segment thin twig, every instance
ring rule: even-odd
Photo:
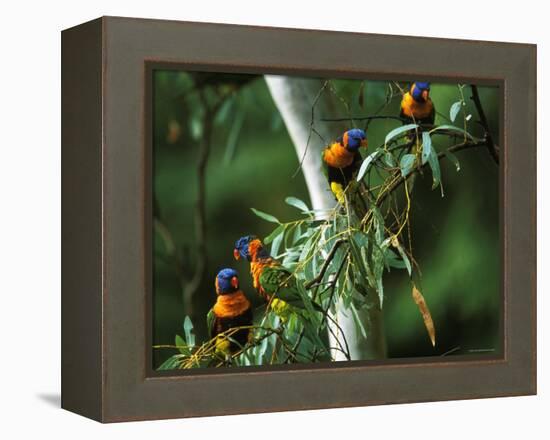
[[[294,174],[293,173],[292,178],[296,177],[296,176],[302,168],[302,166],[307,155],[312,134],[314,133],[318,135],[322,140],[322,136],[314,129],[315,119],[315,107],[317,103],[325,89],[329,86],[329,81],[324,81],[323,85],[316,95],[313,101],[311,109],[311,118],[309,126],[309,132],[307,141],[306,146],[298,167]]]
[[[335,118],[320,118],[319,121],[324,122],[341,122],[350,121],[350,119],[360,121],[383,120],[395,120],[403,122],[407,122],[409,120],[407,119],[396,116],[386,115],[377,115],[373,116],[359,117]]]
[[[474,103],[479,116],[480,122],[483,127],[485,131],[485,135],[486,145],[489,152],[491,156],[497,165],[499,164],[499,153],[497,148],[492,137],[489,127],[488,121],[484,111],[482,105],[479,95],[477,86],[472,84],[471,86],[472,95],[471,99],[472,99]]]

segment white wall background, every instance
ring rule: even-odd
[[[0,428],[3,438],[25,438],[31,435],[59,438],[104,439],[125,437],[154,439],[229,436],[272,438],[301,437],[419,438],[472,439],[491,437],[497,438],[549,438],[549,411],[543,407],[549,404],[548,339],[550,318],[542,320],[542,313],[548,313],[550,274],[546,252],[550,245],[549,229],[541,227],[549,222],[550,204],[545,197],[549,187],[550,173],[544,170],[550,166],[549,149],[542,147],[548,139],[549,95],[548,61],[550,57],[548,14],[545,2],[529,0],[506,2],[423,0],[304,2],[282,0],[246,2],[241,0],[175,1],[134,1],[47,2],[18,0],[2,3],[0,18],[1,47],[0,90],[0,284],[1,288],[0,323],[0,401],[1,405]],[[113,15],[290,27],[535,43],[539,44],[539,111],[538,115],[539,163],[539,396],[315,411],[121,424],[103,426],[59,409],[60,365],[60,30],[102,15]]]

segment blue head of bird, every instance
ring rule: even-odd
[[[420,102],[424,102],[428,100],[430,91],[430,82],[415,82],[411,87],[411,92],[410,90],[411,95],[415,101]]]
[[[345,132],[342,138],[342,144],[347,150],[351,152],[355,152],[361,147],[367,147],[367,138],[365,130],[354,128],[356,129],[351,129]]]
[[[221,295],[233,293],[239,289],[239,284],[238,275],[237,271],[231,268],[226,268],[221,270],[220,270],[216,277],[215,285],[216,287],[216,292]]]
[[[240,238],[236,241],[234,251],[234,256],[236,260],[243,258],[249,261],[253,261],[257,258],[264,258],[269,257],[269,253],[262,243],[260,239],[253,235],[248,235]]]

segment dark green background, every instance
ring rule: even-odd
[[[193,212],[196,195],[198,144],[201,134],[201,108],[198,89],[211,98],[217,93],[230,96],[217,114],[213,130],[212,150],[207,170],[207,186],[208,266],[199,291],[195,298],[192,318],[199,342],[206,338],[205,315],[215,301],[214,279],[218,269],[234,266],[240,272],[241,286],[251,299],[255,300],[247,264],[233,260],[232,251],[236,238],[251,233],[264,238],[275,226],[260,219],[251,212],[251,207],[273,214],[283,221],[295,219],[298,211],[284,203],[285,196],[295,196],[309,203],[307,189],[301,172],[293,177],[299,163],[294,147],[262,76],[157,71],[154,75],[154,188],[155,216],[169,232],[182,258],[178,261],[167,255],[163,239],[154,232],[154,344],[173,344],[175,333],[183,334],[182,324],[185,316],[179,273],[192,271],[196,250]],[[389,357],[440,355],[452,350],[455,355],[499,348],[501,298],[500,291],[500,269],[498,169],[485,149],[458,152],[461,168],[459,172],[446,160],[442,160],[442,177],[445,193],[442,198],[439,189],[431,190],[431,176],[429,172],[415,183],[411,220],[414,253],[423,273],[419,285],[430,307],[437,331],[437,344],[435,350],[431,345],[418,310],[411,297],[410,284],[405,271],[393,270],[385,275],[385,321]],[[364,81],[364,106],[359,105],[360,81],[337,80],[332,82],[339,96],[349,103],[354,116],[374,114],[384,104],[388,82]],[[450,106],[460,98],[456,84],[432,84],[431,96],[439,113],[448,117]],[[480,94],[494,137],[498,139],[498,88],[480,87]],[[380,145],[388,131],[399,125],[399,121],[374,121],[369,127],[368,136],[371,147]],[[470,88],[465,86],[466,114],[473,114],[468,129],[480,137],[482,132],[476,123],[477,115],[470,101]],[[154,367],[176,351],[168,349],[154,350]],[[383,114],[399,115],[399,99],[395,99],[384,109]],[[437,137],[433,143],[439,151],[447,144]],[[437,115],[436,124],[450,123],[444,117]],[[461,113],[457,119],[457,125],[463,124]],[[342,113],[334,117],[347,115],[342,105]]]

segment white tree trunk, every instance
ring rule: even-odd
[[[303,160],[302,168],[312,204],[314,209],[329,210],[335,206],[335,200],[329,188],[324,174],[321,153],[326,144],[314,133],[310,136],[310,129],[313,104],[318,96],[314,111],[315,119],[334,117],[338,115],[338,104],[334,96],[326,90],[318,97],[324,81],[315,79],[295,78],[280,76],[266,75],[265,79],[275,103],[284,121],[289,134],[294,144],[299,161]],[[382,314],[375,306],[358,311],[359,319],[363,322],[367,335],[366,339],[356,329],[351,310],[344,310],[340,303],[340,311],[333,317],[338,323],[344,333],[352,360],[385,358],[386,353]],[[343,123],[315,123],[315,130],[328,142],[334,139],[349,127]],[[331,328],[338,338],[330,337],[331,346],[337,347],[344,342],[337,327],[332,324]],[[347,360],[341,351],[333,350],[332,356],[334,360]]]

